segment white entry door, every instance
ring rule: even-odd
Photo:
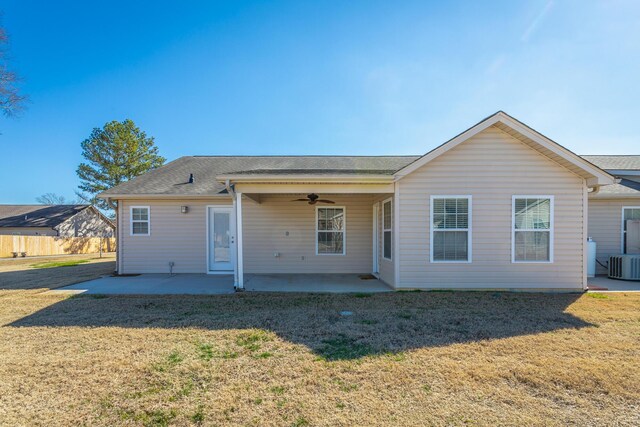
[[[235,268],[236,251],[235,220],[232,207],[208,207],[208,232],[209,258],[208,263],[210,272],[233,272]]]

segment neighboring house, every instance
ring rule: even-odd
[[[496,113],[423,156],[190,156],[181,158],[102,193],[100,197],[117,204],[118,238],[117,270],[121,273],[189,273],[234,274],[237,287],[243,288],[246,273],[372,273],[396,289],[424,289],[443,288],[580,290],[586,287],[588,193],[615,182],[613,176],[501,111]]]
[[[599,262],[598,267],[598,273],[606,273],[605,266],[610,255],[625,254],[640,254],[640,155],[599,155],[597,156],[583,156],[584,158],[618,178],[618,184],[603,187],[600,191],[590,194],[589,201],[589,234],[597,244],[596,258]]]
[[[100,237],[115,236],[115,225],[94,207],[90,205],[0,205],[0,235],[35,235],[69,237]]]

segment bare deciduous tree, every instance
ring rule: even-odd
[[[20,79],[14,72],[9,69],[8,64],[8,37],[4,29],[0,26],[0,108],[5,116],[10,117],[19,113],[24,107],[26,97],[20,94],[17,84]]]
[[[63,196],[55,193],[46,193],[42,195],[37,197],[36,198],[37,203],[45,205],[64,205],[79,204],[79,202],[73,199],[67,199]]]

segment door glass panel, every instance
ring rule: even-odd
[[[230,262],[230,214],[228,213],[214,212],[214,262]]]

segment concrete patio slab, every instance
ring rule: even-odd
[[[394,290],[381,281],[376,279],[370,279],[364,280],[357,274],[247,274],[245,277],[245,288],[247,291],[270,292],[306,292],[329,293],[365,293],[390,292]]]
[[[610,279],[606,276],[596,276],[596,277],[588,279],[589,291],[598,292],[640,292],[640,281],[627,281],[612,279]]]
[[[107,276],[97,279],[68,286],[49,291],[47,293],[69,293],[76,294],[80,293],[93,294],[144,294],[148,295],[179,294],[188,294],[192,295],[201,294],[209,295],[234,293],[234,279],[232,275],[183,274],[168,275],[164,274],[143,274],[138,276]]]

